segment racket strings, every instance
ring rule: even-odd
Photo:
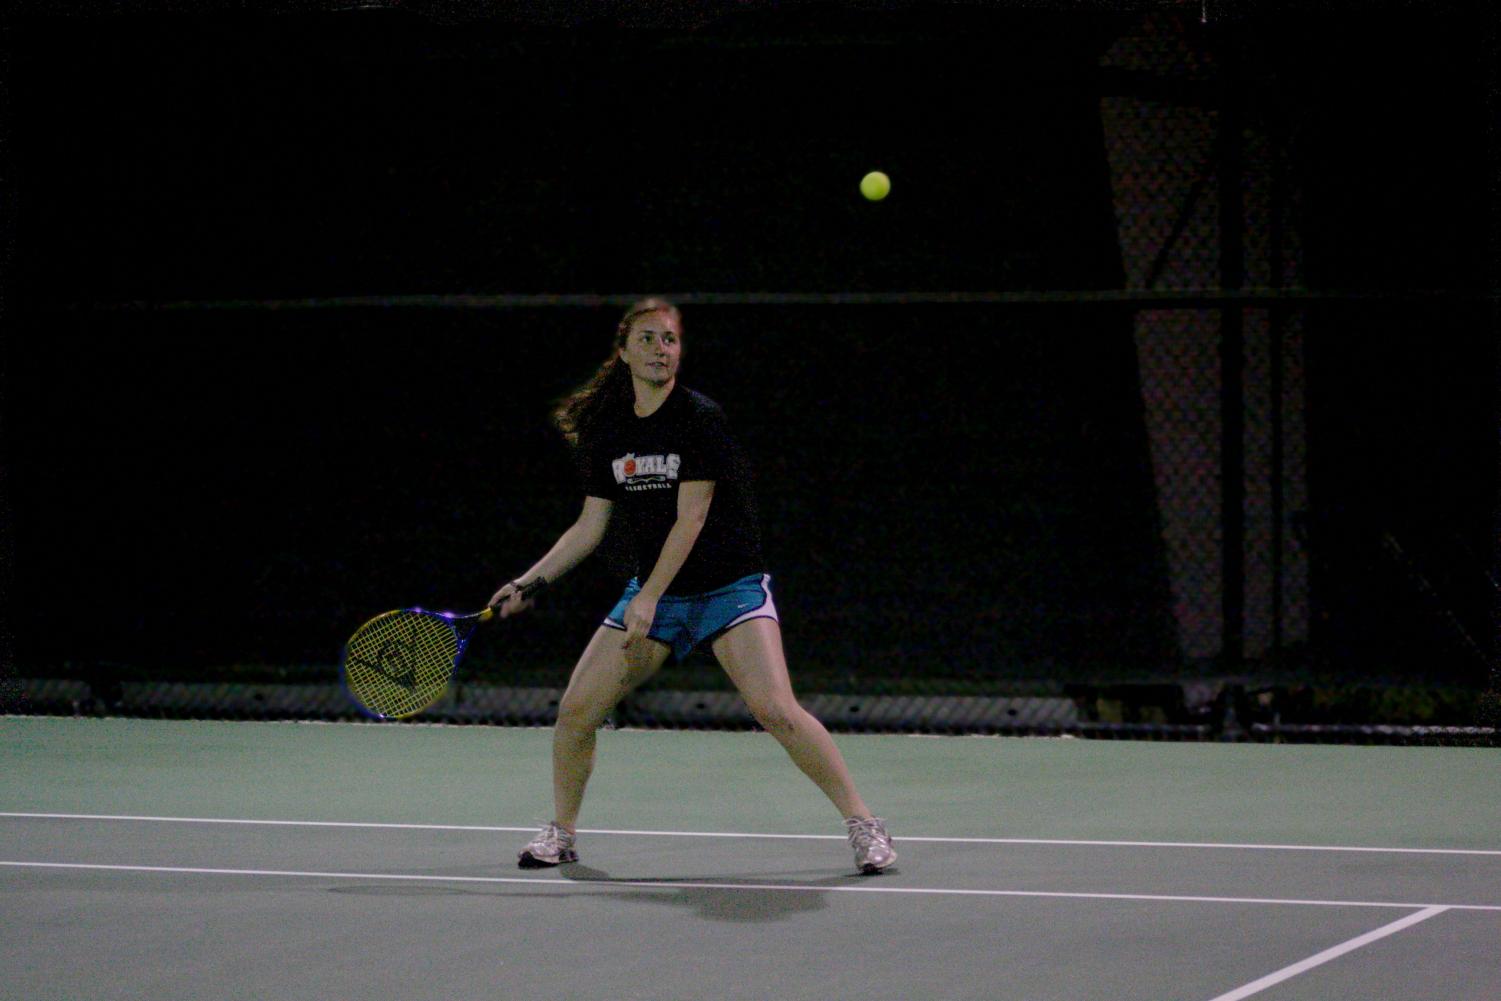
[[[436,617],[409,611],[397,611],[380,616],[359,629],[348,644],[345,666],[347,681],[352,693],[373,712],[385,717],[402,717],[418,712],[441,696],[449,683],[460,648],[460,640],[449,623]]]

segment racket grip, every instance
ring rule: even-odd
[[[516,580],[509,582],[514,589],[513,596],[518,597],[524,601],[528,600],[545,589],[548,585],[546,578],[540,576],[523,585]],[[487,606],[479,615],[478,621],[487,622],[495,614],[495,606]]]

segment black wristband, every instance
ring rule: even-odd
[[[548,581],[543,577],[539,576],[524,585],[517,579],[510,582],[516,588],[516,592],[522,600],[529,600],[548,586]]]

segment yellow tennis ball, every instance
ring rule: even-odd
[[[874,201],[879,201],[885,198],[890,192],[891,184],[889,177],[881,171],[873,171],[866,174],[860,182],[860,191],[867,200]]]

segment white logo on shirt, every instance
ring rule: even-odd
[[[669,489],[668,480],[677,480],[681,457],[675,453],[664,455],[647,455],[637,456],[632,452],[612,462],[612,471],[617,484],[624,484],[627,490],[660,489]]]

